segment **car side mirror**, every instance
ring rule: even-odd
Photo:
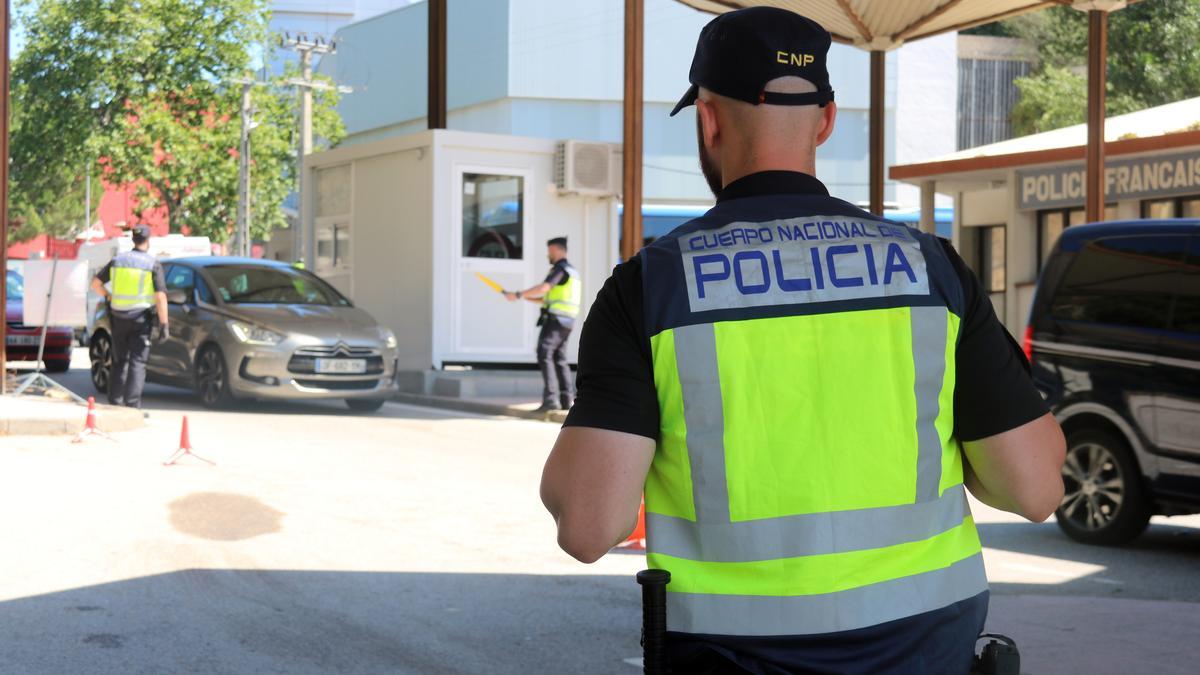
[[[169,305],[170,304],[183,305],[187,303],[188,299],[188,295],[187,291],[180,289],[168,290],[166,294]]]

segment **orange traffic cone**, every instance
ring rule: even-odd
[[[215,463],[192,452],[187,415],[184,415],[182,420],[181,433],[179,447],[165,463],[164,461],[164,466],[172,466],[185,456],[191,456],[201,461],[215,466]]]
[[[635,550],[645,550],[646,529],[645,524],[645,514],[644,497],[639,509],[637,522],[633,531],[618,547]]]
[[[71,443],[79,443],[89,436],[98,436],[112,441],[116,441],[111,436],[99,430],[97,424],[97,420],[94,397],[89,396],[87,400],[87,412],[85,426],[73,439]]]

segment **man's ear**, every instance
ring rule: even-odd
[[[818,146],[824,143],[831,135],[834,129],[837,112],[837,107],[835,102],[831,101],[822,109],[822,117],[816,137],[816,145]]]
[[[706,149],[713,150],[720,136],[720,128],[716,108],[713,103],[698,98],[695,103],[696,111],[701,129],[701,137]]]

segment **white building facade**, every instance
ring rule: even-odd
[[[541,138],[621,142],[622,124],[624,3],[620,0],[448,0],[448,125],[449,129]],[[425,130],[427,103],[427,3],[418,2],[337,28],[338,52],[322,59],[317,70],[354,89],[339,105],[349,134],[343,144],[363,143]],[[644,99],[644,198],[651,203],[711,203],[712,197],[697,166],[694,108],[670,118],[669,111],[688,86],[687,76],[697,36],[711,17],[672,0],[646,0]],[[910,163],[955,151],[957,79],[956,35],[948,34],[907,45],[887,55],[886,164]],[[818,152],[817,173],[834,195],[859,204],[868,199],[868,53],[845,45],[833,45],[828,59],[840,111],[835,134]],[[891,207],[910,208],[919,206],[919,189],[888,181],[884,199]],[[277,4],[327,6],[337,3],[281,3]],[[343,5],[387,4],[381,0]]]

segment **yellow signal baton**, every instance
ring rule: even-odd
[[[493,280],[482,274],[483,273],[475,272],[478,279],[499,293],[503,294],[505,292],[502,286]]]

